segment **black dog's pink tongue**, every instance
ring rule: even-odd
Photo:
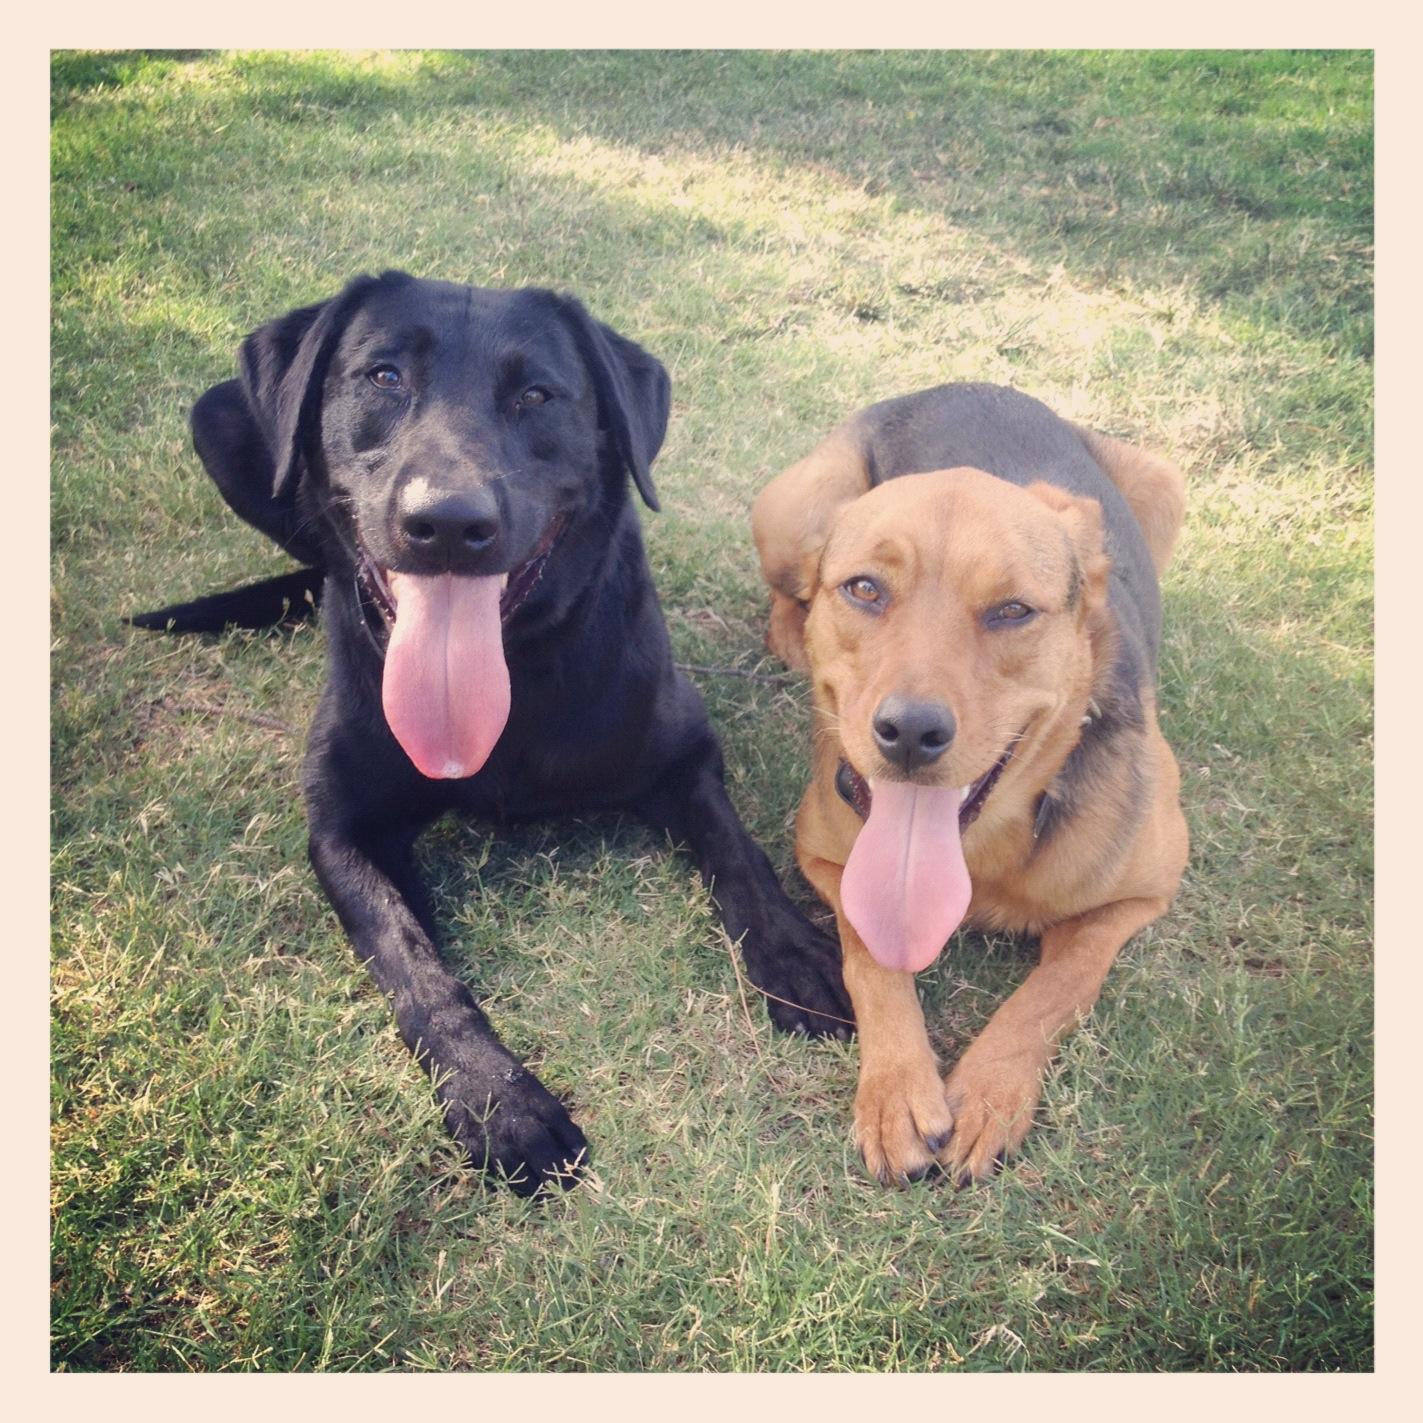
[[[964,796],[963,788],[943,788],[879,781],[871,783],[871,809],[847,859],[840,888],[843,911],[873,957],[885,968],[917,973],[936,958],[967,912],[972,891],[960,839],[959,812]]]
[[[500,612],[502,577],[411,576],[392,572],[388,579],[397,614],[386,653],[382,693],[384,711],[391,730],[417,769],[429,778],[464,778],[482,768],[508,721],[511,698],[509,674],[503,651]]]

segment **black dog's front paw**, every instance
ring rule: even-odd
[[[439,1088],[448,1128],[467,1153],[472,1165],[507,1185],[520,1196],[532,1196],[545,1186],[572,1187],[588,1157],[587,1139],[561,1103],[525,1068],[510,1056],[508,1065],[481,1086],[463,1076],[448,1081]]]
[[[773,1025],[781,1031],[848,1040],[854,1032],[854,1012],[843,982],[840,947],[798,915],[787,915],[777,919],[753,945],[750,933],[743,942],[743,951],[752,983],[763,993]]]

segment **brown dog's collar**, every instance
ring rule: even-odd
[[[840,796],[856,813],[862,820],[867,818],[871,804],[872,794],[868,782],[843,758],[838,764],[834,779],[835,789]]]

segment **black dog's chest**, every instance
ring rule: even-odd
[[[498,821],[516,821],[581,811],[618,808],[644,789],[656,757],[649,757],[645,717],[629,716],[625,700],[606,697],[584,697],[577,716],[536,696],[521,697],[516,690],[510,727],[481,772],[465,781],[450,783],[457,810]]]

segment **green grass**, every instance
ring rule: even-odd
[[[1358,1370],[1372,1368],[1371,60],[1360,53],[218,54],[58,54],[53,83],[53,1366],[64,1369]],[[679,656],[697,665],[758,668],[763,605],[745,515],[759,485],[858,405],[950,378],[1009,381],[1075,418],[1174,454],[1191,480],[1188,531],[1165,582],[1164,727],[1181,760],[1193,861],[1173,912],[1127,948],[1090,1023],[1064,1047],[1024,1155],[990,1187],[886,1192],[864,1176],[849,1136],[855,1047],[784,1040],[742,1002],[730,958],[691,871],[635,826],[603,818],[490,839],[479,826],[440,826],[425,846],[454,963],[506,1037],[576,1109],[596,1152],[588,1184],[539,1208],[484,1189],[459,1166],[428,1091],[306,869],[297,767],[304,728],[322,677],[320,632],[169,641],[128,631],[118,614],[280,569],[282,561],[225,511],[189,449],[184,415],[255,324],[387,264],[446,279],[565,287],[668,363],[676,394],[649,548]],[[801,686],[702,675],[739,809],[789,874],[789,820],[805,778],[808,706]],[[923,978],[928,1020],[946,1061],[962,1049],[1033,960],[1029,945],[966,937]]]

